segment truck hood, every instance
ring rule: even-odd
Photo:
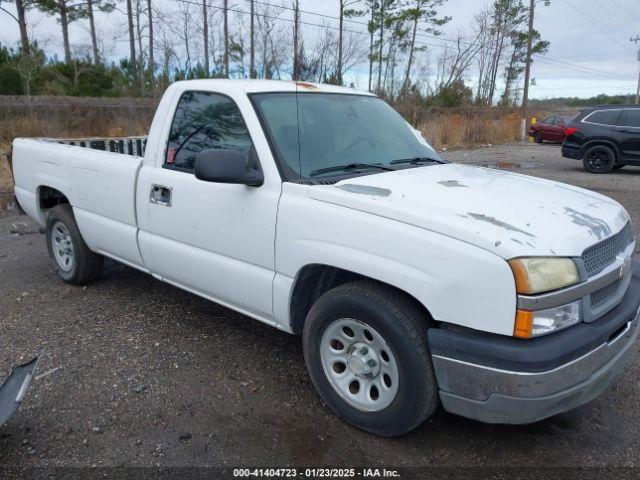
[[[622,206],[613,200],[597,193],[558,182],[492,169],[455,164],[443,164],[381,173],[344,180],[333,185],[317,185],[309,187],[308,194],[311,198],[409,224],[464,241],[493,252],[506,259],[522,256],[580,256],[584,249],[620,231],[630,219]]]

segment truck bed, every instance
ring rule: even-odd
[[[74,214],[88,245],[95,251],[113,251],[123,262],[138,265],[141,261],[136,240],[137,229],[136,192],[137,176],[143,162],[143,155],[146,144],[146,137],[125,137],[121,138],[90,138],[70,139],[24,138],[16,139],[13,144],[13,169],[15,180],[15,193],[20,206],[44,227],[45,221],[42,200],[52,188],[64,193],[74,210]]]

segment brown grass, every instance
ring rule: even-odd
[[[468,113],[442,113],[422,121],[417,127],[434,148],[440,149],[445,148],[466,148],[474,146],[490,144],[499,144],[518,140],[520,129],[520,115],[515,112],[486,113],[488,112]]]
[[[13,191],[13,184],[11,175],[8,163],[4,159],[0,158],[0,194]],[[0,153],[7,146],[0,143]]]
[[[4,153],[8,152],[12,141],[17,137],[51,137],[55,138],[96,136],[97,137],[142,135],[147,132],[155,110],[154,100],[121,98],[115,99],[101,98],[49,97],[26,97],[0,96],[0,194],[12,191],[12,180],[7,163],[4,159]]]

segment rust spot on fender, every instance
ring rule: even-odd
[[[382,197],[388,197],[392,193],[391,190],[383,188],[371,186],[352,184],[346,184],[342,185],[339,185],[336,187],[350,193],[368,195]]]

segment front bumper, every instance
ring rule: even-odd
[[[631,282],[621,303],[595,322],[581,324],[548,336],[529,340],[502,338],[492,335],[469,336],[468,332],[430,330],[429,337],[434,367],[444,410],[488,423],[524,424],[533,422],[570,410],[595,398],[605,390],[619,377],[630,358],[640,327],[640,262],[635,262]]]

